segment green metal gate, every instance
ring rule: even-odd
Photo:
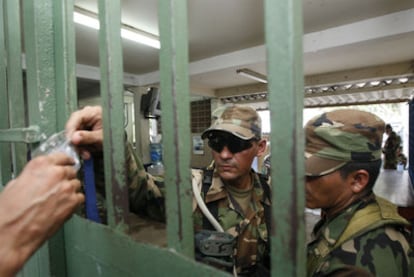
[[[190,141],[187,15],[187,0],[158,0],[161,45],[160,58],[161,86],[163,109],[162,123],[164,139],[167,198],[167,230],[168,248],[161,248],[135,242],[124,233],[127,227],[128,198],[124,166],[124,144],[114,143],[123,139],[123,97],[122,51],[120,33],[120,0],[99,0],[101,93],[104,116],[106,195],[108,211],[108,226],[100,225],[75,216],[33,256],[19,275],[24,276],[158,276],[172,275],[189,276],[229,276],[222,272],[195,262],[191,209],[190,162]],[[77,108],[73,11],[73,0],[60,1],[52,0],[0,0],[0,98],[2,111],[0,121],[0,179],[3,186],[12,178],[20,172],[26,161],[28,151],[42,139],[62,129],[69,114]],[[273,133],[271,137],[272,151],[272,164],[273,196],[272,218],[273,230],[271,236],[272,276],[305,276],[305,255],[302,110],[303,105],[302,42],[302,18],[301,1],[279,1],[265,0],[265,26],[269,82],[268,87]],[[20,26],[21,13],[24,24]],[[22,38],[25,51],[22,51]]]

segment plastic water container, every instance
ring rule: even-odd
[[[164,167],[162,163],[160,162],[158,162],[158,163],[150,165],[147,169],[147,172],[152,175],[155,176],[163,176],[164,174]]]
[[[151,161],[152,165],[147,168],[148,173],[154,176],[163,176],[164,174],[164,167],[162,161],[162,144],[160,143],[151,143],[150,146],[150,153]]]
[[[160,143],[151,143],[150,146],[150,153],[151,163],[156,164],[154,163],[161,162],[162,162],[162,144]]]

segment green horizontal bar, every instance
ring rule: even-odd
[[[31,127],[23,128],[16,128],[4,130],[0,130],[0,142],[17,142],[32,143],[39,142],[42,138],[39,126],[29,126]]]

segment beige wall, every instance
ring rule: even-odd
[[[193,152],[194,146],[192,141],[191,161],[191,163],[190,163],[192,168],[200,168],[208,166],[211,162],[212,160],[212,156],[211,151],[207,144],[207,140],[204,140],[204,149],[203,154],[194,154],[194,150]],[[192,136],[195,135],[197,136],[202,134],[192,134]]]

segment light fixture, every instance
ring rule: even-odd
[[[400,78],[398,79],[400,83],[404,84],[408,82],[408,78],[404,77],[405,78]]]
[[[246,68],[242,68],[244,69],[240,69],[236,70],[236,73],[249,78],[263,83],[267,83],[267,79],[265,75],[259,73]]]
[[[160,49],[160,43],[158,37],[149,33],[137,29],[129,26],[127,26],[121,23],[121,37],[138,43],[144,44],[153,48]],[[91,13],[79,8],[75,8],[74,15],[74,22],[94,29],[99,30],[100,24],[96,14]]]

